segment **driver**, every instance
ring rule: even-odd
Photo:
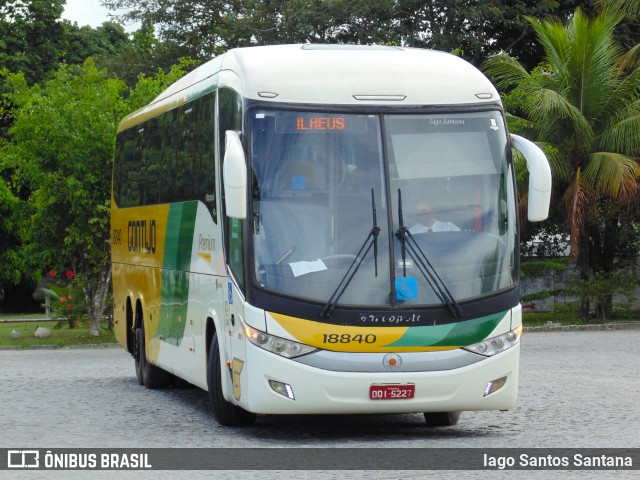
[[[417,203],[415,210],[415,217],[420,220],[409,228],[409,232],[413,235],[432,232],[460,231],[460,228],[453,223],[436,219],[431,207],[429,203],[425,201],[421,201]]]

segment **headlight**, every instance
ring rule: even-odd
[[[244,324],[244,331],[247,338],[251,343],[263,349],[287,358],[292,358],[306,354],[316,350],[317,348],[297,342],[285,339],[262,332]]]
[[[522,325],[516,329],[495,337],[490,338],[478,343],[464,347],[464,349],[489,357],[504,351],[516,345],[519,341],[520,336],[522,332]]]

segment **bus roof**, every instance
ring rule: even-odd
[[[459,57],[443,52],[424,49],[373,45],[369,46],[353,45],[305,44],[252,47],[233,49],[202,65],[169,87],[147,106],[123,120],[120,130],[197,97],[218,85],[236,89],[243,97],[270,102],[318,105],[375,105],[400,106],[494,104],[500,102],[499,94],[491,83],[479,70]]]

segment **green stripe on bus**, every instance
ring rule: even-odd
[[[430,347],[465,346],[480,342],[486,338],[504,318],[508,311],[504,311],[498,313],[470,320],[443,325],[414,327],[408,328],[406,334],[396,341],[386,346],[401,347]]]
[[[190,269],[193,240],[197,207],[197,202],[184,202],[170,205],[168,217],[165,242],[163,266],[164,269],[174,269],[183,271],[187,271]]]
[[[189,273],[175,270],[163,270],[162,275],[162,292],[159,323],[156,335],[162,338],[163,341],[177,346],[181,343],[185,330],[187,314],[189,293]]]
[[[160,316],[157,335],[161,336],[165,342],[175,345],[180,345],[185,331],[189,294],[189,275],[197,206],[197,202],[184,202],[170,205],[167,222],[162,276]]]

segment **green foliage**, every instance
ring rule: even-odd
[[[568,264],[568,258],[544,258],[546,259],[531,261],[525,261],[521,262],[521,277],[541,278],[548,274],[551,270],[558,270],[562,271],[566,269]]]
[[[13,194],[11,190],[4,180],[0,177],[0,266],[0,289],[5,285],[11,285],[20,283],[23,279],[27,270],[22,260],[15,250],[20,245],[20,239],[18,238],[15,212],[19,205],[19,200]]]
[[[35,83],[57,66],[61,53],[61,47],[63,32],[62,28],[58,21],[63,11],[65,0],[0,0],[0,66],[4,67],[13,72],[23,72],[30,83]]]
[[[556,0],[523,0],[516,2],[501,0],[470,2],[466,0],[454,0],[426,2],[422,0],[288,0],[278,1],[260,0],[230,1],[216,0],[150,2],[146,0],[103,0],[103,4],[111,9],[125,11],[121,19],[147,22],[155,27],[162,42],[171,42],[187,48],[190,56],[203,59],[239,46],[291,43],[342,43],[399,45],[432,48],[445,51],[455,51],[477,65],[489,53],[502,49],[510,51],[531,66],[536,64],[540,56],[540,48],[532,40],[531,30],[524,15],[545,16],[553,13],[563,18],[570,16],[576,6],[590,3],[571,0],[560,2]]]
[[[520,278],[543,278],[548,275],[553,274],[553,271],[564,271],[568,265],[568,258],[553,258],[545,258],[533,260],[525,260],[521,262]],[[553,297],[564,295],[567,293],[565,289],[548,289],[528,294],[522,296],[521,302],[532,302],[544,300]]]
[[[28,265],[40,274],[50,269],[70,268],[83,280],[79,287],[95,332],[108,300],[110,275],[109,240],[110,193],[115,132],[119,121],[124,115],[146,104],[165,88],[183,75],[189,62],[184,61],[167,73],[159,70],[154,77],[140,76],[135,87],[129,90],[121,80],[110,77],[106,70],[99,70],[90,58],[82,66],[64,65],[47,82],[29,86],[23,74],[4,73],[4,79],[11,91],[5,95],[5,104],[10,104],[14,117],[6,140],[0,140],[0,173],[10,184],[1,190],[0,208],[13,208],[16,213],[0,227],[19,232],[19,238],[0,255],[22,259],[20,265]]]
[[[634,275],[624,272],[605,273],[599,272],[585,279],[577,278],[568,283],[567,292],[572,295],[582,298],[588,298],[596,307],[595,309],[597,317],[601,318],[602,322],[606,323],[612,311],[612,295],[617,295],[623,298],[618,305],[629,307],[635,299],[635,289],[640,286],[640,276]]]
[[[555,325],[559,324],[564,325],[580,325],[583,323],[577,314],[577,310],[574,305],[562,304],[555,307],[553,311],[549,312],[523,312],[523,322],[525,327],[538,327],[547,326],[550,324]]]
[[[576,259],[583,278],[596,271],[612,272],[616,266],[615,257],[621,250],[619,245],[623,238],[620,226],[633,223],[633,206],[638,204],[640,168],[640,117],[637,112],[640,101],[640,72],[639,68],[625,69],[620,67],[624,54],[614,40],[615,27],[622,21],[623,14],[607,11],[591,20],[579,8],[565,26],[556,20],[528,19],[545,51],[545,62],[529,73],[515,58],[503,53],[492,56],[485,63],[486,72],[507,92],[508,108],[514,108],[512,126],[525,130],[543,146],[549,155],[554,181],[554,198],[551,205],[564,206],[565,232],[570,233],[572,258]]]
[[[76,24],[72,24],[68,21],[63,21],[62,24],[64,34],[62,39],[63,53],[60,60],[68,64],[81,64],[89,57],[103,58],[116,56],[130,48],[131,43],[126,32],[122,26],[113,22],[106,22],[96,28],[85,26],[80,27]]]
[[[106,73],[98,71],[90,60],[82,67],[66,66],[61,68],[52,79],[41,86],[28,87],[21,75],[10,75],[7,80],[14,90],[7,97],[16,108],[15,121],[9,130],[10,140],[2,145],[4,169],[10,169],[14,188],[18,194],[29,199],[30,215],[23,227],[23,240],[28,249],[28,254],[44,268],[70,264],[77,272],[104,265],[108,260],[105,250],[108,235],[106,211],[108,205],[113,137],[117,120],[123,113],[123,83],[115,79],[106,78]]]

